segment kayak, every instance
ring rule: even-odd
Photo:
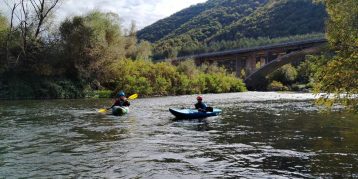
[[[169,110],[176,118],[183,119],[193,119],[204,118],[208,117],[215,116],[219,115],[222,111],[222,110],[214,108],[212,111],[213,112],[200,112],[196,109],[174,109],[170,108]]]
[[[112,115],[119,116],[121,116],[127,114],[129,112],[129,108],[127,107],[114,106],[112,109]]]

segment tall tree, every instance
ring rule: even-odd
[[[129,58],[135,59],[136,58],[135,56],[137,49],[137,44],[136,29],[136,25],[135,21],[132,21],[130,29],[127,35],[126,42],[126,57]]]
[[[7,50],[7,59],[14,58],[15,55],[18,63],[21,58],[21,62],[28,61],[33,61],[37,59],[39,54],[42,53],[38,51],[41,47],[41,39],[41,35],[44,31],[44,26],[53,12],[55,8],[58,4],[60,0],[13,0],[5,1],[4,2],[8,7],[11,13],[9,18],[10,20],[10,24],[8,32],[8,36],[6,44]],[[16,31],[20,32],[21,39],[16,45],[22,50],[16,53],[19,54],[10,54],[9,49],[9,44],[14,41],[13,34]],[[17,24],[16,28],[14,22],[18,22],[18,26]]]
[[[5,41],[6,36],[9,24],[8,23],[7,19],[0,13],[0,44],[1,42],[0,47],[2,47],[2,46]]]
[[[152,55],[152,48],[151,44],[147,41],[143,41],[143,39],[138,45],[136,55],[136,59],[143,60],[150,60],[150,58]]]
[[[6,18],[0,14],[0,73],[5,69],[6,61],[6,39],[8,27],[9,26],[8,22]]]
[[[34,14],[36,16],[35,21],[35,35],[34,33],[35,38],[38,38],[42,30],[44,24],[47,18],[59,2],[59,0],[29,0],[30,3],[33,8]],[[22,0],[23,3],[24,0]]]
[[[336,102],[342,103],[358,110],[357,101],[353,96],[358,94],[358,0],[322,0],[325,4],[329,15],[329,19],[327,25],[327,36],[330,46],[336,53],[333,57],[320,57],[318,61],[316,79],[319,83],[316,85],[315,89],[316,93],[323,92],[329,93],[321,98],[320,102],[330,105],[334,104]],[[333,99],[328,98],[330,94],[334,94],[335,98]]]
[[[106,71],[106,67],[110,66],[110,64],[116,60],[123,58],[125,54],[124,49],[125,42],[123,39],[120,24],[113,14],[107,14],[95,11],[84,16],[80,16],[68,19],[60,25],[60,31],[66,58],[69,64],[68,72],[73,75],[86,80],[91,81],[97,78],[100,79],[105,78],[104,72]]]

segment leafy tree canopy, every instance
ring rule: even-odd
[[[316,93],[325,92],[328,94],[323,96],[319,102],[328,105],[332,105],[336,102],[342,103],[357,110],[358,110],[357,99],[354,99],[354,95],[358,94],[358,25],[358,0],[347,0],[343,1],[337,0],[324,0],[329,16],[329,19],[327,25],[327,35],[331,49],[337,54],[333,55],[327,55],[319,57],[316,57],[316,68],[317,72],[315,78],[317,84],[315,88]],[[334,94],[334,98],[328,98],[330,94]]]

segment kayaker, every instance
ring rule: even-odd
[[[114,103],[111,108],[113,108],[115,106],[125,107],[129,107],[130,105],[130,103],[125,96],[125,93],[122,91],[118,93]]]
[[[198,96],[197,99],[197,104],[196,102],[195,107],[198,111],[202,112],[206,112],[207,105],[201,101],[203,100],[202,96]]]

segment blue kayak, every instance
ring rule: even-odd
[[[214,108],[212,111],[213,112],[200,112],[196,109],[172,109],[170,108],[169,110],[176,118],[181,119],[193,119],[204,118],[208,117],[215,116],[219,115],[222,111],[222,110]]]

